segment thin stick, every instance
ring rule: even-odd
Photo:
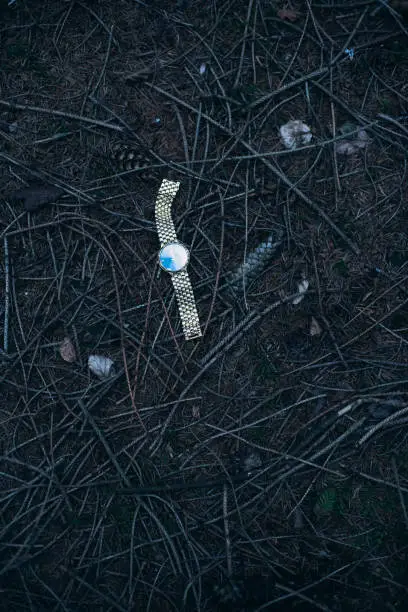
[[[112,25],[109,32],[109,36],[106,54],[105,57],[103,66],[97,82],[93,90],[92,95],[95,96],[95,95],[98,90],[106,71],[107,64],[110,56],[112,40],[113,38],[113,25]]]
[[[343,364],[344,367],[347,371],[347,364],[343,355],[340,350],[333,332],[329,323],[326,317],[322,314],[321,313],[321,317],[327,329],[332,342],[340,359]]]
[[[111,26],[110,30],[108,27],[102,20],[95,11],[91,10],[93,9],[85,3],[81,2],[77,3],[84,9],[88,11],[102,27],[110,36],[111,40],[116,47],[120,47],[118,42],[112,35],[113,30],[113,26]]]
[[[83,413],[84,418],[89,422],[94,432],[104,448],[106,452],[117,472],[126,486],[132,486],[127,476],[121,467],[116,457],[103,433],[102,433],[90,411],[85,404],[80,398],[78,401],[78,403]]]
[[[396,482],[398,488],[398,492],[401,505],[403,512],[406,527],[408,530],[408,516],[406,507],[400,484],[400,483],[396,462],[394,455],[391,460],[393,470]]]
[[[254,149],[250,144],[245,141],[240,139],[242,145],[253,154],[257,155],[262,162],[267,167],[300,198],[313,210],[319,214],[326,222],[342,239],[351,249],[355,254],[359,255],[360,251],[359,247],[345,235],[343,231],[337,226],[321,207],[304,194],[289,178],[264,156]],[[198,114],[199,111],[193,106],[161,88],[153,84],[149,86],[158,92]],[[236,136],[226,127],[220,124],[207,114],[201,113],[202,118],[206,119],[210,123],[214,125],[231,137],[236,138]]]
[[[146,432],[146,428],[138,410],[135,403],[134,396],[131,385],[130,380],[126,354],[124,335],[123,330],[124,330],[122,314],[122,310],[120,300],[120,295],[119,288],[117,280],[116,272],[113,261],[111,263],[112,273],[116,295],[117,302],[118,316],[120,325],[121,345],[122,355],[127,384],[128,385],[129,395],[134,412],[138,418],[141,425],[144,431]]]
[[[330,101],[332,119],[333,139],[333,154],[334,166],[335,184],[339,193],[343,190],[342,189],[339,177],[338,168],[337,156],[336,145],[335,138],[336,140],[336,122],[335,111],[334,107],[333,100]],[[336,201],[337,199],[337,193],[336,195]]]
[[[387,115],[382,113],[378,113],[378,117],[387,121],[390,122],[395,125],[404,132],[404,134],[408,135],[408,129],[403,125],[396,119]]]
[[[226,549],[227,567],[227,571],[228,577],[232,577],[231,544],[228,517],[228,489],[226,484],[224,484],[223,491],[223,507],[224,525],[225,543]]]
[[[360,26],[368,11],[368,6],[362,13],[357,21],[355,26],[348,37],[345,43],[343,44],[341,49],[330,63],[330,68],[335,65],[338,61],[343,55],[346,49],[349,47],[351,42],[358,30]]]
[[[9,263],[9,257],[8,242],[6,234],[4,237],[4,256],[5,278],[5,303],[4,320],[3,345],[3,349],[6,354],[8,353],[8,345],[9,323],[9,313],[10,291]]]
[[[248,33],[248,29],[251,17],[253,5],[253,0],[249,0],[247,15],[243,37],[242,43],[241,54],[238,68],[236,76],[234,83],[233,88],[237,88],[239,83],[240,78],[243,65],[245,51],[246,45],[246,41]]]
[[[249,109],[251,109],[262,104],[288,90],[304,83],[311,80],[324,75],[329,71],[329,67],[325,67],[311,72],[298,78],[283,86],[255,100],[246,106]]]
[[[389,481],[381,479],[365,473],[363,472],[357,472],[357,474],[363,478],[364,478],[377,483],[382,484],[388,487],[395,489],[399,489],[404,492],[408,494],[408,488],[401,486],[399,487],[395,484]]]
[[[403,414],[406,414],[408,411],[408,406],[407,406],[399,410],[388,417],[384,419],[368,430],[366,434],[358,441],[358,445],[360,446],[365,442],[375,433],[380,429],[387,425],[392,424],[392,421]]]
[[[200,362],[200,369],[197,373],[184,388],[181,392],[178,399],[164,422],[158,438],[148,447],[153,457],[159,448],[165,432],[169,426],[172,419],[178,408],[180,401],[183,401],[190,390],[203,375],[217,359],[238,342],[239,339],[257,322],[272,311],[285,304],[291,301],[298,294],[294,294],[277,301],[269,305],[260,311],[255,310],[246,315],[243,320],[212,349],[206,355]]]
[[[72,113],[40,107],[20,104],[8,102],[4,100],[0,100],[0,106],[4,106],[8,108],[19,110],[23,110],[62,117],[72,119],[81,122],[106,128],[114,131],[124,133],[124,128],[118,125],[108,123],[104,121],[93,119]]]
[[[324,612],[331,612],[332,609],[329,609],[326,605],[322,605],[313,599],[310,598],[303,594],[298,589],[297,591],[277,582],[276,587],[289,594],[288,596],[296,597],[301,600],[313,604],[313,608],[320,610]]]
[[[28,165],[12,157],[5,153],[0,152],[0,159],[4,159],[10,163],[23,169],[32,175],[32,176],[59,187],[68,193],[79,199],[83,199],[90,204],[96,204],[96,200],[91,196],[69,185],[62,180],[44,170],[36,170]]]

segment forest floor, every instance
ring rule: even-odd
[[[43,612],[254,611],[403,612],[408,600],[408,350],[407,150],[408,138],[408,21],[403,20],[404,3],[259,0],[166,1],[132,0],[18,0],[0,9],[0,503],[0,610]],[[162,175],[176,176],[182,187],[172,209],[179,239],[191,248],[190,275],[203,332],[202,339],[185,342],[171,281],[158,265],[154,204]],[[152,176],[146,179],[139,171],[118,172],[108,154],[116,143],[127,143],[152,158]],[[291,148],[284,146],[279,127],[294,119],[304,122],[310,131]],[[259,255],[255,266],[251,253],[268,240],[277,244]],[[88,368],[89,356],[103,361],[98,375]]]

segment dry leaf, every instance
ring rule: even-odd
[[[304,279],[298,283],[298,291],[299,295],[293,299],[292,304],[295,305],[299,304],[303,299],[306,292],[307,292],[309,285],[309,281],[305,279]]]
[[[351,155],[355,153],[360,149],[367,147],[370,142],[370,139],[367,133],[363,128],[359,127],[352,123],[347,122],[340,127],[339,133],[346,137],[335,142],[335,150],[338,155]]]
[[[114,364],[113,360],[107,357],[102,356],[98,355],[90,355],[88,359],[88,366],[92,373],[102,380],[108,378],[114,374]]]
[[[283,143],[287,149],[296,149],[297,147],[309,144],[312,138],[310,127],[300,120],[292,120],[281,126],[279,130],[281,137]]]
[[[16,191],[11,197],[16,201],[23,201],[25,209],[30,212],[34,212],[47,205],[53,203],[57,200],[64,194],[64,190],[56,186],[44,183],[34,182],[28,186]]]
[[[255,469],[256,469],[262,466],[262,461],[261,457],[259,453],[255,451],[256,452],[250,452],[248,456],[246,456],[244,462],[244,466],[245,472],[250,473]]]
[[[63,360],[69,363],[73,363],[76,359],[76,353],[75,348],[72,342],[69,337],[65,337],[60,344],[59,348],[60,354]]]
[[[0,130],[6,132],[12,133],[17,131],[18,126],[17,122],[10,123],[6,121],[2,120],[0,120]]]
[[[292,22],[296,21],[298,18],[298,14],[296,11],[289,9],[282,9],[277,12],[278,17],[283,20],[286,20]]]
[[[317,320],[313,317],[312,316],[310,327],[310,335],[313,336],[318,336],[321,334],[322,330]]]

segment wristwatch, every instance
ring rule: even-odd
[[[177,239],[175,227],[171,215],[171,209],[172,203],[179,189],[180,183],[164,179],[161,184],[156,200],[155,211],[156,224],[161,248],[158,255],[160,267],[170,273],[176,295],[183,330],[186,340],[196,339],[202,336],[199,319],[190,278],[186,269],[190,258],[189,249]]]

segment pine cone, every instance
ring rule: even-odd
[[[122,143],[118,143],[113,146],[109,154],[110,160],[117,172],[122,172],[134,170],[142,179],[146,180],[157,179],[158,175],[157,169],[153,168],[155,161],[149,154],[133,145]]]

